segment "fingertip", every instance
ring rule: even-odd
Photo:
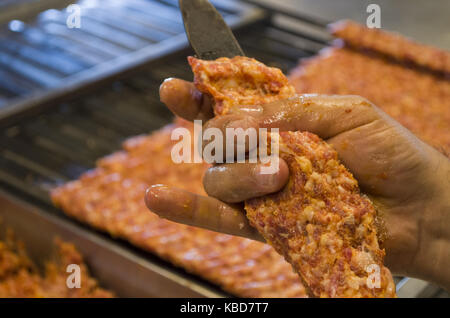
[[[284,160],[280,158],[279,165],[278,176],[277,180],[278,180],[277,186],[276,184],[277,191],[281,189],[285,186],[288,181],[289,177],[289,168],[287,164]]]
[[[266,165],[258,165],[256,173],[257,184],[261,192],[265,194],[273,193],[279,191],[285,186],[288,181],[289,177],[289,169],[286,163],[283,159],[279,158],[278,163],[278,168],[274,167],[273,171],[270,166]]]
[[[146,191],[144,199],[145,199],[146,206],[153,212],[157,214],[164,213],[165,209],[164,209],[166,198],[165,192],[168,190],[168,187],[164,185],[160,184],[156,184],[151,186],[146,190]]]
[[[217,165],[209,168],[204,175],[203,182],[204,188],[208,195],[216,198],[222,201],[230,203],[235,203],[276,192],[282,189],[288,181],[289,177],[289,169],[285,161],[280,158],[278,160],[269,164],[241,163],[233,163]]]
[[[181,83],[182,81],[178,79],[174,78],[168,78],[164,80],[159,89],[160,101],[167,105],[169,108],[175,104],[176,104],[180,90],[182,90],[185,85]]]
[[[175,78],[168,78],[161,84],[159,94],[160,92],[160,99],[169,109],[173,113],[178,116],[191,121],[197,119],[208,119],[213,116],[212,109],[212,104],[211,100],[196,89],[195,85],[191,82]]]
[[[225,122],[225,126],[221,129],[225,130],[226,128],[239,129],[239,128],[244,130],[245,131],[249,129],[253,129],[257,131],[259,127],[259,125],[258,121],[254,118],[250,116],[239,115],[235,116],[234,115],[230,115],[230,119],[229,119]]]

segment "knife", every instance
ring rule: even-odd
[[[199,59],[212,60],[221,57],[227,57],[231,58],[237,56],[244,56],[244,53],[230,29],[220,14],[208,0],[179,0],[179,6],[182,14],[185,31],[191,46],[194,50]]]

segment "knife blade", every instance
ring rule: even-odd
[[[208,0],[179,0],[179,6],[182,14],[185,30],[190,44],[199,58],[206,60],[212,60],[221,57],[227,57],[231,58],[235,56],[244,56],[244,53],[230,29],[220,14]]]

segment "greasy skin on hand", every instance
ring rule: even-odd
[[[150,185],[161,184],[203,195],[202,176],[207,168],[207,164],[186,163],[175,164],[171,156],[171,150],[176,142],[170,138],[176,128],[187,128],[193,134],[193,124],[177,118],[173,124],[164,127],[148,136],[137,136],[127,140],[122,150],[99,160],[96,168],[85,173],[79,178],[53,190],[52,199],[66,214],[98,229],[109,233],[114,237],[123,239],[174,264],[219,286],[233,295],[241,297],[306,297],[305,289],[289,264],[270,246],[257,241],[210,231],[200,228],[172,222],[148,211],[143,199],[146,190]],[[187,212],[199,203],[188,198],[179,213]]]
[[[298,67],[291,70],[289,78],[298,93],[303,94],[315,93],[322,94],[359,95],[369,100],[421,139],[449,157],[450,157],[450,85],[450,53],[442,51],[436,48],[426,47],[413,43],[402,37],[379,30],[370,29],[349,22],[334,25],[332,29],[335,35],[344,41],[345,46],[339,45],[328,48],[312,58],[302,60]],[[436,74],[434,71],[447,72],[446,76]]]
[[[278,193],[246,201],[247,216],[251,222],[271,245],[290,262],[300,276],[311,295],[321,297],[395,297],[395,287],[390,271],[383,265],[384,251],[378,245],[375,226],[376,212],[369,200],[360,194],[357,182],[350,173],[339,163],[336,152],[316,135],[305,132],[285,132],[280,134],[280,156],[289,165],[290,179],[286,187]],[[194,73],[194,82],[198,90],[211,96],[215,102],[215,114],[224,115],[232,111],[234,107],[262,104],[294,96],[294,91],[280,70],[275,71],[252,59],[237,57],[232,59],[222,58],[215,61],[203,61],[190,57],[189,61]],[[380,269],[380,285],[373,288],[368,279],[370,274],[375,269]],[[276,83],[277,91],[266,90],[264,82]]]

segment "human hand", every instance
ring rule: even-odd
[[[449,160],[444,156],[420,140],[374,105],[359,96],[328,96],[306,95],[264,105],[239,109],[230,114],[214,118],[210,100],[198,92],[191,83],[175,79],[171,79],[163,83],[160,90],[161,100],[176,114],[188,120],[198,119],[209,120],[205,126],[218,128],[224,132],[226,127],[243,128],[277,127],[282,131],[304,130],[317,134],[336,149],[343,164],[354,174],[363,192],[371,198],[378,212],[380,223],[380,239],[386,249],[386,263],[394,273],[419,277],[437,282],[448,287],[450,273],[444,275],[438,271],[449,267],[450,241],[449,229],[450,213],[448,206],[449,183],[446,177],[450,170]],[[224,164],[211,167],[206,173],[204,179],[205,190],[211,197],[198,196],[182,190],[158,186],[150,188],[146,197],[147,204],[151,210],[172,220],[223,232],[258,239],[262,238],[247,222],[241,201],[281,190],[288,178],[287,164],[280,160],[280,168],[277,173],[266,175],[260,174],[260,164]]]

